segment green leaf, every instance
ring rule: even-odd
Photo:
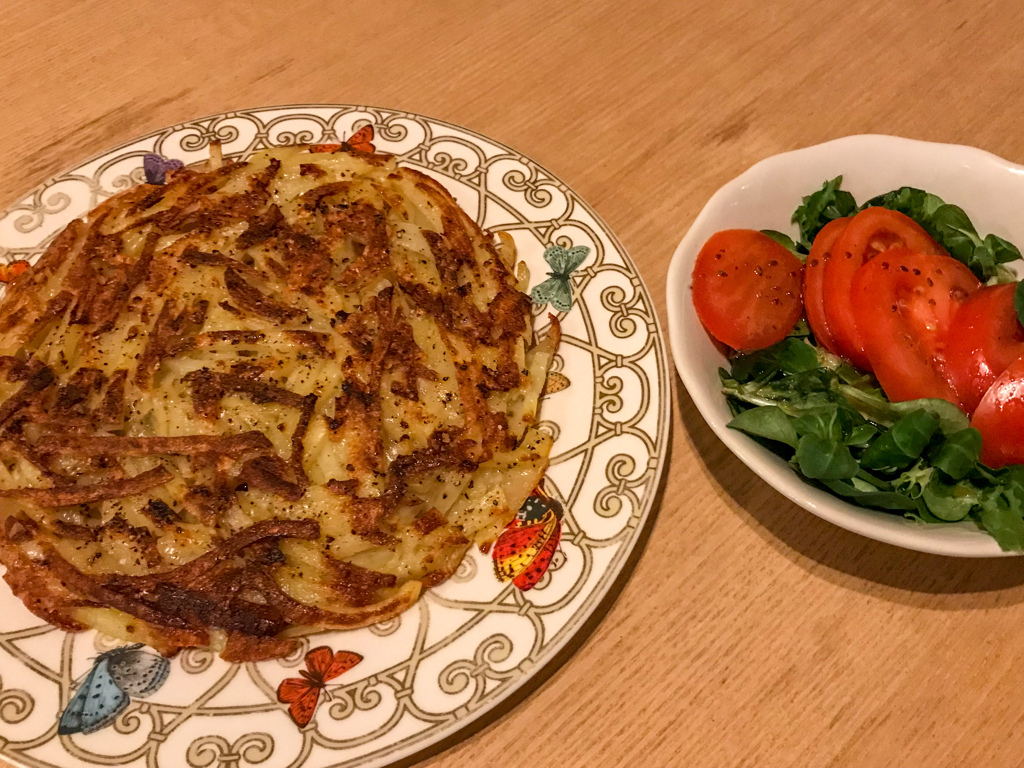
[[[938,477],[934,477],[923,489],[922,498],[928,510],[940,520],[947,522],[955,522],[965,519],[980,501],[981,495],[977,489],[969,483],[959,483],[951,485],[940,481]]]
[[[913,400],[890,404],[891,411],[899,417],[918,410],[924,411],[937,420],[939,430],[942,434],[947,435],[963,430],[969,426],[969,419],[957,406],[945,400],[936,398],[922,398],[924,399]]]
[[[974,257],[976,249],[983,246],[983,242],[966,213],[958,206],[946,204],[939,207],[927,221],[927,228],[953,257],[969,265]],[[991,254],[984,254],[981,258],[991,256]]]
[[[1017,313],[1018,322],[1024,325],[1024,280],[1017,285],[1014,294],[1014,306]]]
[[[878,434],[878,428],[866,421],[865,423],[854,426],[846,440],[846,444],[852,447],[856,446],[861,447],[865,447],[870,440]]]
[[[848,447],[841,443],[836,443],[816,435],[808,434],[800,438],[796,450],[795,459],[803,475],[811,479],[832,480],[840,480],[852,478],[857,472],[859,468]]]
[[[981,433],[977,429],[967,428],[948,436],[940,445],[931,460],[932,465],[954,480],[959,480],[967,476],[975,467],[980,458],[982,443]]]
[[[870,485],[866,488],[852,481],[834,480],[820,480],[822,484],[837,495],[850,499],[860,505],[884,510],[899,511],[914,510],[917,506],[916,502],[899,493],[874,490]]]
[[[762,350],[735,356],[732,361],[731,377],[738,382],[743,383],[753,380],[767,382],[781,373],[802,373],[818,369],[818,359],[814,347],[799,338],[787,337],[776,344]]]
[[[909,512],[905,513],[904,517],[922,523],[930,525],[944,524],[946,522],[937,517],[929,511],[923,501],[918,500],[917,502],[917,508],[915,512]]]
[[[792,238],[785,234],[775,230],[765,229],[759,231],[780,244],[788,250],[802,262],[805,262],[808,254],[807,250],[802,248],[801,246],[794,242]]]
[[[798,436],[790,418],[777,406],[762,406],[749,409],[741,413],[729,422],[727,426],[733,429],[788,445],[795,449],[797,446]]]
[[[916,188],[908,187],[903,187],[869,200],[861,206],[861,210],[871,207],[883,207],[900,212],[916,220],[929,219],[939,207],[945,204],[943,200],[937,196]]]
[[[893,403],[889,402],[880,391],[869,392],[857,387],[839,383],[837,390],[847,401],[867,419],[883,426],[891,426],[901,417],[911,412],[921,410],[935,417],[939,423],[939,429],[945,436],[969,427],[969,419],[959,408],[946,400],[929,398]]]
[[[802,203],[793,214],[792,221],[800,227],[801,246],[809,250],[815,236],[829,221],[851,215],[857,211],[856,199],[849,193],[840,189],[842,175],[824,183],[820,190],[802,198]]]
[[[1003,489],[997,488],[981,499],[981,508],[977,518],[983,529],[993,536],[1001,548],[1007,551],[1024,551],[1024,520],[1020,506],[1012,501],[1012,497],[1008,498]]]
[[[832,442],[844,443],[852,428],[852,424],[848,415],[841,411],[838,405],[832,404],[827,406],[807,411],[795,419],[793,423],[797,433],[801,436],[806,435],[813,435]]]
[[[922,410],[916,410],[902,417],[870,444],[861,457],[861,465],[867,469],[890,471],[903,470],[920,457],[939,425],[936,418]]]
[[[913,499],[920,499],[924,488],[934,478],[935,471],[933,467],[925,466],[921,461],[904,472],[893,481],[893,487]]]
[[[1021,252],[1016,246],[1002,238],[992,234],[990,234],[985,237],[984,243],[992,253],[997,264],[1002,264],[1012,262],[1022,258]]]

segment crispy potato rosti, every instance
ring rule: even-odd
[[[0,556],[13,591],[39,616],[70,631],[91,627],[171,653],[187,646],[213,646],[228,661],[273,658],[293,651],[296,635],[320,629],[360,627],[395,615],[452,574],[470,545],[493,541],[544,474],[551,439],[533,426],[548,366],[559,341],[557,327],[538,343],[533,338],[525,269],[516,267],[512,238],[484,234],[438,182],[387,157],[343,148],[330,154],[291,147],[262,151],[244,161],[173,172],[166,185],[142,185],[120,193],[62,231],[34,267],[14,280],[0,303]]]

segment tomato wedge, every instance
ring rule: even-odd
[[[982,434],[982,446],[981,459],[984,464],[996,468],[1011,464],[1024,464],[1024,358],[1019,358],[1003,371],[988,390],[976,409],[971,424]]]
[[[725,230],[712,235],[698,254],[693,272],[691,288],[695,310],[701,322],[713,338],[737,350],[761,349],[783,340],[802,315],[801,285],[803,265],[790,251],[769,237],[754,230]]]
[[[832,257],[827,261],[823,277],[823,290],[825,313],[829,329],[841,356],[859,368],[871,371],[871,363],[856,322],[851,296],[850,287],[855,274],[861,266],[883,251],[895,248],[906,248],[917,253],[949,256],[915,221],[903,214],[880,207],[870,207],[854,216],[832,248]]]
[[[967,413],[973,412],[999,375],[1024,354],[1024,331],[1014,306],[1014,296],[1018,283],[985,286],[968,298],[959,309],[950,328],[946,356],[949,374]]]
[[[824,287],[824,276],[825,266],[830,257],[834,245],[853,217],[845,217],[831,221],[822,228],[815,238],[806,262],[804,274],[803,295],[807,319],[817,341],[833,354],[839,354],[839,349],[829,328],[825,312]]]
[[[866,355],[883,390],[891,401],[902,401],[926,397],[941,398],[963,407],[946,371],[946,338],[956,312],[965,299],[980,288],[980,282],[964,264],[948,256],[917,253],[904,248],[888,250],[864,264],[855,273],[851,292],[852,308]]]

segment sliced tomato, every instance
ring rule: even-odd
[[[888,250],[862,265],[854,275],[851,296],[852,309],[866,356],[885,394],[894,402],[928,397],[945,399],[962,407],[946,368],[946,340],[956,312],[966,299],[980,288],[980,282],[964,264],[948,256],[917,253],[904,248]]]
[[[949,256],[915,221],[903,214],[880,207],[871,207],[854,216],[833,247],[831,257],[827,262],[823,277],[823,289],[825,313],[829,328],[840,355],[859,368],[869,370],[871,364],[855,319],[851,298],[850,288],[854,275],[861,266],[883,251],[895,248],[906,248],[917,253]]]
[[[844,232],[852,217],[845,217],[831,221],[822,228],[815,238],[806,262],[804,273],[803,296],[807,319],[817,341],[833,354],[840,354],[839,349],[829,328],[825,312],[824,287],[824,274],[825,266],[831,256],[833,247],[840,235]]]
[[[1014,306],[1014,299],[1017,283],[983,287],[967,299],[956,314],[950,329],[946,354],[948,369],[961,401],[968,413],[973,412],[999,375],[1024,354],[1024,331]]]
[[[801,286],[803,265],[790,251],[769,237],[754,230],[725,230],[715,234],[705,243],[696,260],[691,285],[694,306],[700,320],[712,337],[734,349],[741,350],[761,349],[782,340],[802,316]]]
[[[982,438],[981,461],[991,467],[1024,463],[1024,358],[1019,358],[1003,371],[995,380],[982,399],[974,413],[971,424],[980,431]]]

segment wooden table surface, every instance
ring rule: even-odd
[[[0,51],[3,115],[0,121],[0,208],[49,176],[105,148],[159,127],[214,112],[279,103],[362,103],[418,112],[461,124],[519,149],[569,182],[613,228],[638,264],[664,320],[665,273],[674,247],[715,189],[763,157],[845,135],[872,132],[972,145],[1024,162],[1021,7],[1015,0],[908,2],[705,0],[486,3],[477,1],[353,3],[172,0],[168,2],[5,0]],[[663,504],[646,551],[618,602],[584,647],[553,678],[508,716],[425,764],[435,768],[517,765],[602,768],[613,766],[1012,766],[1024,762],[1024,639],[1024,560],[965,561],[905,552],[837,529],[786,501],[744,467],[713,435],[676,379],[672,450]]]

